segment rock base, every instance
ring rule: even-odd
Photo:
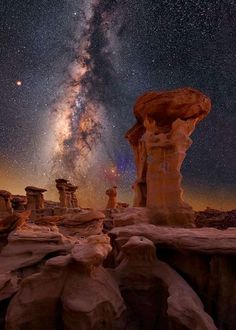
[[[150,219],[150,223],[156,225],[160,226],[159,225],[175,227],[191,227],[189,228],[195,227],[195,214],[191,207],[182,207],[173,210],[169,209],[160,209],[154,208],[150,209],[149,215]]]

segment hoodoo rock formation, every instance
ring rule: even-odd
[[[27,209],[30,210],[34,210],[43,209],[44,207],[44,200],[43,193],[47,191],[46,189],[34,187],[32,186],[28,186],[25,188],[27,200]]]
[[[75,186],[68,182],[70,181],[63,179],[56,179],[56,186],[58,190],[59,194],[60,205],[61,207],[70,208],[77,208],[78,206],[78,201],[75,193],[77,192],[78,186]]]
[[[127,133],[126,136],[132,147],[134,152],[137,171],[137,177],[134,187],[135,196],[134,201],[134,206],[146,207],[153,209],[155,215],[154,220],[159,224],[180,225],[191,226],[193,223],[193,212],[191,207],[183,201],[182,196],[180,169],[188,149],[192,143],[190,136],[193,132],[196,126],[209,112],[211,108],[211,103],[210,99],[200,92],[191,88],[185,88],[164,92],[149,92],[140,97],[137,101],[134,107],[134,112],[137,122]]]
[[[117,207],[117,188],[118,187],[114,186],[111,188],[106,190],[106,194],[108,197],[109,198],[107,204],[106,209],[113,209]]]

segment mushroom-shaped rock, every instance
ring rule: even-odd
[[[137,101],[134,107],[134,112],[137,122],[127,133],[125,137],[129,140],[134,152],[137,171],[137,178],[134,186],[134,206],[146,206],[153,209],[153,216],[155,224],[161,224],[192,226],[194,219],[194,214],[191,207],[182,200],[181,178],[180,170],[188,149],[192,143],[190,136],[194,130],[197,123],[205,117],[209,112],[211,108],[211,102],[209,98],[197,90],[190,88],[184,88],[171,91],[161,92],[149,92],[140,97]]]
[[[184,120],[195,119],[200,120],[207,116],[211,109],[211,102],[209,98],[199,91],[195,89],[191,88],[183,88],[170,91],[158,92],[148,92],[138,98],[135,104],[134,109],[134,113],[136,117],[139,122],[143,123],[147,117],[151,118],[156,121],[157,125],[160,127],[171,125],[175,120],[179,119]]]
[[[47,191],[46,189],[36,187],[32,186],[28,186],[25,188],[27,200],[27,209],[31,210],[35,210],[44,208],[44,200],[43,193]]]
[[[56,187],[58,190],[59,194],[60,206],[66,208],[78,208],[78,201],[76,196],[76,192],[78,188],[78,186],[72,185],[68,180],[61,178],[55,180],[56,182]]]

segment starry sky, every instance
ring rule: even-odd
[[[190,86],[201,90],[212,99],[213,107],[208,117],[200,123],[192,136],[193,144],[188,153],[182,169],[185,198],[196,209],[202,209],[208,206],[225,209],[236,208],[236,159],[235,155],[236,105],[236,0],[206,0],[83,0],[2,0],[0,6],[0,187],[15,193],[24,193],[24,187],[30,184],[48,188],[47,198],[56,199],[53,180],[60,175],[79,185],[79,196],[82,206],[103,206],[106,200],[104,190],[115,183],[119,188],[119,200],[131,202],[132,196],[131,186],[135,176],[133,156],[124,134],[135,122],[131,109],[137,97],[148,90],[164,90]]]

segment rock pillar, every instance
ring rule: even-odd
[[[47,191],[46,189],[39,188],[31,186],[28,186],[25,188],[27,200],[27,209],[30,210],[34,210],[43,209],[44,207],[44,200],[43,193]]]
[[[72,208],[78,208],[78,202],[76,194],[78,187],[71,184],[68,180],[62,179],[56,179],[56,186],[58,190],[59,194],[60,205],[61,207]]]
[[[114,186],[111,188],[106,190],[106,194],[109,198],[108,201],[106,208],[107,209],[113,209],[117,207],[117,188],[118,187]]]
[[[182,200],[183,191],[181,187],[182,176],[180,170],[188,149],[192,143],[190,136],[194,130],[198,122],[206,116],[211,108],[211,102],[207,97],[198,91],[190,88],[185,88],[172,91],[159,93],[155,92],[146,93],[136,101],[134,112],[137,119],[136,125],[127,132],[126,137],[129,141],[132,147],[134,152],[137,171],[137,178],[133,186],[135,195],[134,202],[134,206],[145,206],[153,210],[154,220],[157,224],[165,224],[191,226],[193,222],[194,214],[191,207]]]

